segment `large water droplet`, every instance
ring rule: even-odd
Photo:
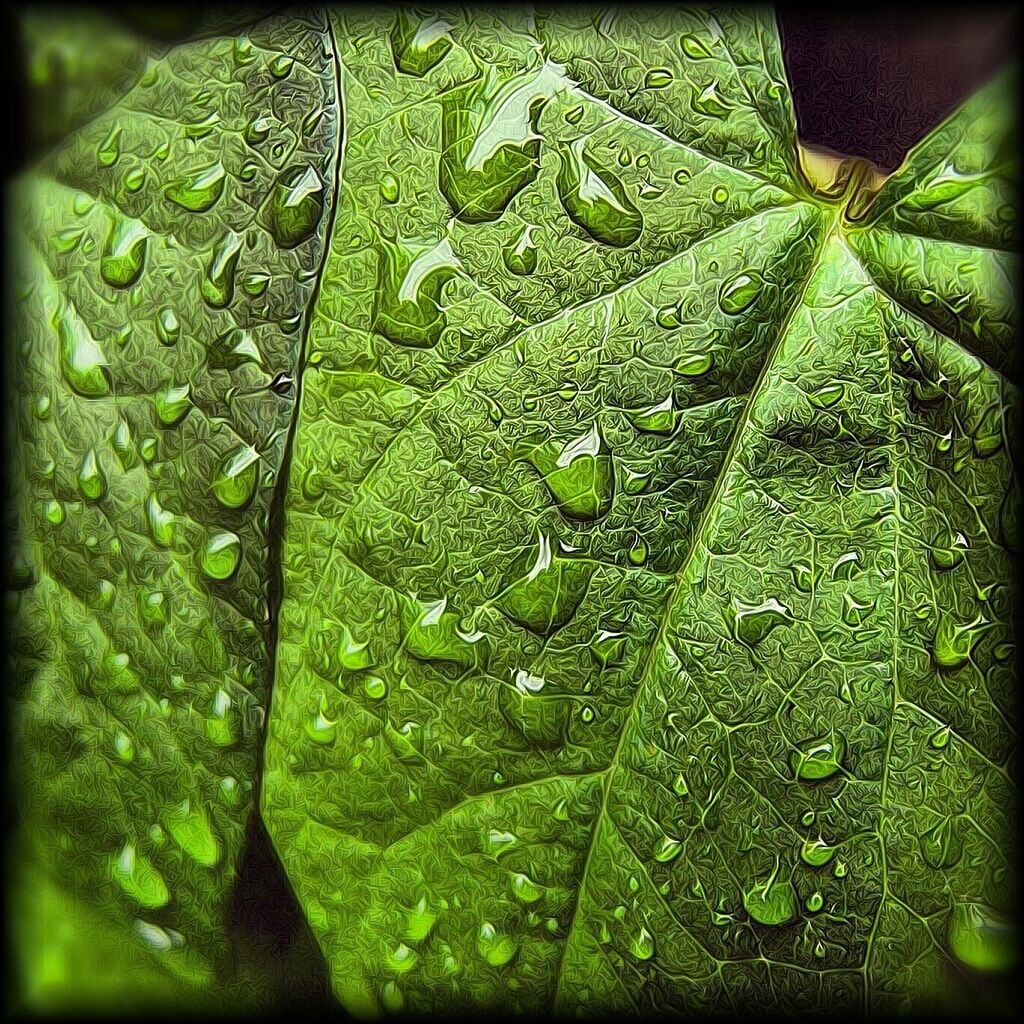
[[[52,321],[57,332],[60,346],[60,360],[62,376],[73,390],[84,397],[97,398],[109,394],[111,383],[104,353],[71,303],[62,299]]]
[[[90,448],[85,455],[81,464],[78,477],[78,485],[79,491],[86,500],[97,501],[103,496],[106,488],[106,480],[97,460],[95,450]]]
[[[237,509],[245,507],[251,500],[255,492],[259,462],[259,456],[254,446],[240,448],[226,457],[221,464],[211,486],[214,494],[219,503],[226,508]]]
[[[223,193],[226,173],[220,161],[198,170],[189,176],[175,179],[164,188],[164,194],[168,199],[189,212],[202,213],[210,210]]]
[[[101,277],[110,287],[125,288],[134,284],[138,280],[144,266],[148,242],[148,234],[145,228],[140,222],[119,216],[114,221],[107,237],[101,257],[100,268]]]
[[[540,167],[540,137],[537,133],[537,120],[546,102],[563,83],[551,65],[545,63],[538,71],[509,81],[497,88],[495,73],[489,65],[483,77],[442,95],[441,154],[439,165],[439,186],[457,218],[468,223],[487,222],[499,218],[515,195],[534,180]]]
[[[958,669],[967,663],[974,647],[989,624],[984,618],[980,615],[968,624],[957,624],[951,616],[943,611],[940,615],[932,647],[932,659],[939,668],[950,670]]]
[[[518,951],[518,946],[514,939],[508,936],[498,933],[494,926],[488,922],[484,922],[480,928],[477,939],[477,950],[480,956],[491,966],[500,967],[510,962]]]
[[[180,325],[174,310],[168,306],[164,306],[158,312],[156,320],[156,327],[158,339],[163,345],[168,346],[176,344],[180,334]]]
[[[733,109],[734,105],[719,95],[717,81],[713,81],[692,98],[692,107],[697,113],[716,118],[726,118]]]
[[[964,560],[964,553],[969,549],[969,543],[966,537],[961,532],[941,531],[933,540],[930,549],[930,557],[933,567],[939,571],[949,571],[957,567]]]
[[[835,855],[836,847],[830,845],[824,840],[820,838],[812,839],[808,838],[802,843],[800,854],[802,860],[807,864],[813,867],[820,867],[829,863]]]
[[[620,179],[610,168],[604,167],[585,151],[585,138],[580,138],[569,144],[559,144],[560,166],[556,182],[561,202],[570,219],[597,241],[610,246],[623,247],[630,245],[639,238],[643,228],[643,216],[630,200]]]
[[[532,447],[525,456],[540,472],[548,489],[562,514],[572,520],[594,521],[601,518],[610,510],[614,497],[614,477],[613,460],[595,421],[586,433],[561,445],[551,441]]]
[[[548,636],[569,623],[586,592],[594,569],[592,563],[580,559],[562,557],[553,547],[551,539],[546,534],[539,534],[537,547],[521,555],[513,565],[501,591],[495,601],[496,606],[513,621],[539,635]]]
[[[680,42],[681,49],[685,56],[692,60],[701,60],[711,58],[712,54],[708,46],[698,36],[691,34],[686,34],[681,37]]]
[[[163,818],[164,823],[177,845],[190,857],[199,864],[206,867],[214,867],[219,860],[220,850],[206,813],[201,806],[187,799],[168,811]]]
[[[631,414],[630,418],[635,428],[643,432],[668,436],[674,431],[681,412],[674,405],[673,397],[670,393],[663,401],[640,412]]]
[[[735,276],[721,286],[719,294],[719,303],[722,310],[727,313],[735,315],[744,311],[752,305],[759,296],[763,282],[759,274],[752,272],[744,272]]]
[[[230,531],[222,531],[211,536],[204,546],[201,554],[200,563],[203,572],[211,579],[219,581],[227,580],[233,576],[239,564],[241,552],[240,538]]]
[[[160,547],[167,548],[173,543],[174,535],[174,515],[162,507],[156,495],[152,493],[147,499],[145,505],[145,514],[150,535],[154,543]]]
[[[976,970],[988,972],[1005,971],[1016,965],[1018,957],[1016,928],[993,909],[977,902],[961,901],[954,906],[949,925],[949,943],[951,951],[961,963]]]
[[[323,183],[314,168],[308,164],[286,170],[278,179],[273,188],[268,205],[267,220],[268,227],[277,244],[285,248],[294,248],[314,233],[322,217],[324,206],[324,192]]]
[[[753,920],[763,925],[776,926],[786,924],[797,915],[797,895],[791,881],[775,880],[774,878],[765,883],[757,883],[745,892],[743,896],[744,908]]]
[[[391,32],[391,44],[395,65],[400,72],[420,78],[436,66],[445,57],[452,47],[452,41],[448,33],[451,26],[446,22],[437,18],[422,19],[410,11],[399,10]]]
[[[154,397],[154,404],[157,415],[161,423],[165,426],[174,426],[180,423],[192,408],[190,385],[184,385],[171,385],[157,393]]]
[[[630,952],[634,958],[640,961],[645,961],[649,960],[654,956],[655,950],[655,941],[653,936],[644,925],[639,930],[631,940],[629,948]]]
[[[682,847],[682,843],[679,839],[667,836],[662,836],[656,843],[654,851],[654,859],[659,862],[664,863],[672,861],[680,854]]]
[[[234,293],[234,277],[244,238],[234,232],[228,230],[220,239],[212,253],[211,258],[201,283],[201,294],[208,305],[214,308],[223,308],[230,303]]]
[[[378,284],[374,297],[373,325],[375,330],[396,343],[413,347],[431,347],[437,344],[446,324],[445,314],[440,304],[442,288],[453,277],[459,265],[447,238],[435,244],[410,242],[395,243],[381,238],[379,249]]]
[[[780,625],[794,622],[787,607],[774,598],[770,598],[757,605],[749,605],[735,598],[727,612],[732,624],[735,637],[742,642],[752,646],[761,642],[771,630]]]
[[[532,233],[535,229],[532,225],[526,225],[515,241],[508,244],[502,251],[503,261],[507,269],[512,273],[518,275],[529,275],[535,271],[537,263],[537,248],[531,237]]]
[[[121,889],[141,906],[148,909],[156,909],[164,906],[170,901],[170,895],[163,877],[145,856],[137,852],[134,844],[126,844],[116,858],[112,858],[110,867],[112,876]]]

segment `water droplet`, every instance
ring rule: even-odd
[[[157,415],[162,424],[169,427],[178,425],[192,408],[190,385],[171,385],[157,393],[154,397],[154,404]]]
[[[1016,965],[1018,957],[1016,930],[1012,923],[990,907],[976,902],[961,901],[955,904],[949,923],[949,943],[951,951],[960,962],[973,969],[986,972],[992,972],[1008,970]]]
[[[627,466],[621,465],[625,475],[623,483],[623,488],[625,493],[633,495],[643,493],[646,489],[651,476],[651,472],[638,472],[633,470]]]
[[[187,799],[168,811],[163,817],[164,824],[174,840],[184,853],[204,867],[214,867],[219,860],[220,850],[206,813],[200,805],[195,805]]]
[[[803,781],[813,781],[827,779],[836,773],[840,768],[843,755],[845,751],[845,741],[841,735],[835,734],[829,737],[806,741],[800,745],[798,750],[791,753],[790,764],[796,779]]]
[[[408,242],[397,244],[381,238],[379,249],[378,286],[374,296],[373,328],[393,342],[412,347],[431,347],[437,344],[446,324],[446,316],[441,304],[441,292],[446,283],[453,278],[459,265],[447,238],[435,244]]]
[[[224,308],[231,302],[234,292],[234,277],[243,242],[242,236],[228,230],[221,237],[213,251],[204,276],[201,282],[201,293],[206,303],[213,308]]]
[[[208,739],[215,745],[222,748],[229,748],[234,746],[238,740],[236,729],[236,713],[230,696],[224,689],[218,689],[214,696],[212,715],[206,719],[206,731]]]
[[[407,942],[418,943],[427,937],[431,932],[438,917],[431,909],[425,896],[420,898],[415,907],[407,912],[403,936]]]
[[[540,165],[540,137],[537,133],[537,123],[542,109],[563,82],[550,64],[543,64],[539,70],[512,79],[499,86],[493,70],[489,65],[484,75],[442,96],[441,155],[439,166],[439,186],[457,218],[468,223],[479,223],[498,219],[517,194],[535,179]]]
[[[188,176],[175,179],[163,189],[165,197],[187,211],[196,213],[208,212],[223,194],[226,172],[220,161],[200,169]]]
[[[972,446],[977,457],[983,459],[991,456],[1000,450],[1003,446],[1002,413],[1000,405],[989,405],[982,414],[972,433]]]
[[[357,642],[347,626],[342,625],[341,630],[341,638],[338,649],[338,655],[341,667],[351,672],[358,672],[373,666],[374,660],[368,646],[368,641]]]
[[[80,466],[78,478],[78,489],[84,499],[91,501],[97,501],[104,495],[106,488],[106,479],[98,463],[95,450],[90,448],[86,453]]]
[[[940,616],[933,642],[932,651],[932,659],[939,668],[950,670],[959,668],[967,663],[974,647],[989,624],[982,616],[976,617],[972,622],[961,625],[957,624],[949,614],[942,612]]]
[[[683,774],[679,771],[676,775],[672,785],[673,791],[677,796],[684,797],[689,794],[689,788],[686,780]]]
[[[719,293],[719,303],[722,310],[729,314],[735,315],[744,311],[752,305],[758,297],[763,283],[761,276],[753,272],[742,272],[723,284]]]
[[[168,622],[168,602],[165,594],[159,590],[153,592],[140,594],[140,615],[145,625],[152,627],[163,627]]]
[[[929,739],[930,746],[935,749],[943,749],[948,745],[951,734],[950,726],[944,726],[932,734]]]
[[[836,852],[836,847],[830,845],[822,838],[812,839],[808,838],[802,843],[800,854],[802,860],[807,864],[813,867],[820,867],[830,863]]]
[[[224,507],[234,509],[244,508],[251,500],[255,492],[259,462],[259,456],[254,446],[240,448],[226,457],[221,464],[211,486],[217,501]]]
[[[837,878],[845,878],[848,873],[848,868],[845,862],[840,860],[841,861],[837,861],[833,869],[833,875]]]
[[[651,89],[659,89],[667,87],[675,80],[672,71],[667,68],[650,69],[646,74],[644,80],[644,87]]]
[[[127,734],[119,730],[114,739],[114,745],[115,753],[122,762],[126,763],[130,763],[134,760],[135,754],[135,748],[132,740]]]
[[[920,835],[919,841],[922,857],[929,866],[936,869],[944,869],[954,865],[962,858],[963,846],[956,825],[956,819],[946,817]]]
[[[144,168],[140,166],[136,166],[128,171],[124,176],[123,183],[126,190],[130,192],[138,192],[144,183],[145,179],[145,173]]]
[[[648,554],[648,546],[640,535],[636,533],[632,544],[627,553],[628,560],[635,566],[641,566],[646,562]]]
[[[174,310],[168,306],[164,306],[158,312],[156,320],[156,328],[158,339],[163,345],[168,346],[174,345],[178,340],[180,333],[180,325]]]
[[[268,65],[269,71],[273,78],[280,80],[286,78],[291,72],[295,62],[291,56],[281,54],[274,58]]]
[[[526,456],[541,474],[552,497],[565,517],[575,520],[594,521],[603,517],[610,509],[614,498],[614,477],[613,460],[595,421],[586,433],[560,446],[554,440],[534,447]]]
[[[379,186],[379,194],[382,200],[390,204],[394,204],[398,201],[400,194],[400,187],[398,178],[394,175],[388,172],[381,180]]]
[[[714,364],[714,358],[712,352],[704,352],[700,353],[691,353],[680,357],[675,363],[673,368],[676,373],[687,378],[695,378],[708,373]]]
[[[511,883],[512,892],[518,899],[527,904],[535,902],[543,896],[544,889],[531,879],[528,875],[521,873],[513,873]]]
[[[292,249],[313,235],[319,224],[324,210],[324,192],[323,183],[314,168],[309,163],[284,171],[273,187],[268,205],[267,224],[272,236],[279,246]]]
[[[726,203],[729,197],[729,190],[723,186],[717,186],[712,190],[711,197],[712,201],[718,205],[722,205]]]
[[[452,41],[448,33],[451,26],[440,18],[419,18],[410,11],[399,10],[391,32],[392,53],[397,71],[420,78],[431,70],[445,57],[452,47]]]
[[[654,936],[643,925],[631,941],[629,949],[634,958],[640,961],[645,961],[649,960],[654,956],[655,948]]]
[[[758,644],[778,625],[791,623],[794,621],[787,607],[774,598],[770,598],[757,605],[750,605],[735,599],[726,613],[732,622],[734,635],[740,641],[751,646]]]
[[[788,923],[796,916],[797,906],[797,895],[790,881],[774,880],[774,876],[766,883],[758,883],[744,893],[743,898],[744,908],[754,921],[767,926],[778,926]]]
[[[526,225],[514,242],[506,246],[502,252],[504,265],[512,273],[518,275],[529,275],[535,271],[537,263],[537,248],[530,237],[535,228],[531,225]]]
[[[55,252],[59,254],[66,254],[71,252],[78,248],[85,234],[84,228],[73,228],[64,230],[57,233],[52,240],[52,246]]]
[[[519,950],[516,943],[511,937],[499,934],[493,925],[485,921],[480,928],[477,940],[477,950],[480,956],[491,966],[500,967],[510,962]]]
[[[239,564],[241,552],[240,538],[230,531],[222,531],[212,535],[203,547],[200,563],[203,572],[211,579],[219,581],[227,580],[233,576]]]
[[[704,42],[695,35],[691,34],[685,34],[680,39],[680,46],[684,55],[692,60],[701,60],[709,58],[712,56],[710,49]]]
[[[815,913],[821,910],[824,904],[824,898],[820,891],[816,891],[808,897],[806,901],[806,907],[809,912]]]
[[[125,845],[117,857],[111,859],[110,865],[112,877],[124,892],[144,908],[155,909],[165,906],[170,901],[170,895],[163,877],[145,856],[137,852],[135,846],[129,843]]]
[[[718,94],[718,81],[713,81],[698,94],[692,98],[692,107],[697,113],[707,116],[718,118],[726,118],[734,108],[733,104],[725,100]]]
[[[148,233],[140,222],[118,216],[112,224],[106,240],[101,258],[100,271],[102,279],[111,287],[126,288],[136,283],[143,270],[148,242]]]
[[[610,168],[602,167],[596,158],[586,153],[584,137],[570,144],[559,144],[560,168],[557,178],[557,187],[562,204],[570,219],[597,241],[610,246],[623,247],[633,244],[640,236],[643,228],[643,216],[628,197],[621,181]]]
[[[120,142],[122,131],[121,126],[114,126],[97,149],[97,162],[99,167],[109,167],[116,163],[120,156]]]
[[[233,328],[218,336],[207,348],[207,357],[209,368],[233,370],[247,363],[251,363],[262,367],[262,355],[249,331],[242,328]]]
[[[460,629],[460,617],[454,612],[447,609],[447,597],[436,601],[410,602],[404,613],[405,627],[402,646],[414,657],[425,662],[445,662],[469,668],[476,666],[478,658],[477,644],[483,639],[484,633],[467,634]]]
[[[524,552],[513,564],[495,604],[511,620],[541,636],[548,636],[569,623],[586,592],[593,570],[593,564],[578,559],[562,557],[553,550],[550,538],[544,534],[539,534],[537,548]]]
[[[270,280],[270,275],[262,272],[253,272],[244,277],[242,283],[242,287],[246,294],[253,297],[259,297],[265,292]]]
[[[170,547],[174,539],[174,515],[162,507],[156,495],[152,494],[146,499],[145,510],[147,525],[153,542],[160,547],[166,548]]]
[[[566,112],[563,116],[566,123],[575,126],[579,124],[582,120],[584,115],[584,106],[579,104]]]
[[[674,407],[673,397],[670,393],[663,401],[640,412],[630,414],[630,419],[635,428],[643,432],[669,436],[675,429],[681,412]]]
[[[654,854],[654,859],[660,863],[664,863],[672,861],[680,854],[682,847],[682,842],[678,839],[667,836],[662,836],[655,845]]]
[[[845,393],[845,384],[837,382],[820,386],[808,395],[810,402],[816,407],[822,409],[830,408],[841,400]]]
[[[622,632],[602,630],[590,645],[595,657],[602,668],[620,664],[623,660],[627,638]]]

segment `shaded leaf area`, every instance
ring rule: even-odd
[[[123,98],[74,134],[14,190],[10,244],[15,270],[10,370],[16,552],[11,595],[14,796],[27,854],[16,859],[15,892],[43,891],[38,923],[48,942],[17,925],[18,953],[30,1006],[85,1009],[126,988],[134,1005],[258,1007],[273,996],[263,972],[250,973],[232,949],[227,919],[254,791],[268,692],[268,514],[294,405],[294,380],[310,297],[324,245],[339,131],[333,48],[325,19],[317,15],[274,17],[241,34],[216,34],[171,48],[148,67]],[[103,931],[104,969],[96,994],[79,977],[100,953],[95,932]]]
[[[265,755],[262,814],[347,1008],[362,1014],[435,1011],[622,1013],[835,1009],[880,1011],[996,1005],[988,980],[1013,962],[1010,779],[1016,486],[1006,438],[1016,409],[1010,139],[1004,78],[926,138],[865,213],[859,194],[819,198],[797,172],[794,120],[771,14],[733,9],[643,12],[539,11],[434,15],[335,13],[346,133],[336,217],[309,336],[287,494],[276,685]]]

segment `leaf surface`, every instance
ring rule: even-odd
[[[263,793],[263,815],[328,959],[340,1000],[356,1013],[466,1009],[652,1012],[848,1006],[887,1010],[933,998],[976,999],[962,953],[975,940],[991,954],[1008,879],[1011,607],[1004,529],[1013,473],[1004,441],[1014,373],[1005,81],[996,83],[922,143],[860,221],[855,175],[844,195],[818,198],[797,171],[794,121],[771,15],[759,11],[559,12],[398,22],[390,37],[379,15],[338,15],[345,133],[341,192],[309,345],[289,489],[278,666]],[[407,40],[434,40],[412,74]]]

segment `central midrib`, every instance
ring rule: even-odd
[[[764,383],[774,364],[793,319],[802,306],[810,283],[814,277],[822,253],[830,237],[835,233],[842,218],[842,207],[836,206],[817,243],[805,278],[794,302],[784,318],[760,371],[750,391],[712,491],[702,513],[689,550],[676,574],[676,581],[668,595],[657,633],[648,651],[633,698],[626,712],[615,749],[606,769],[601,801],[593,820],[591,836],[576,890],[577,896],[556,973],[556,985],[552,1001],[552,1012],[557,1012],[562,995],[563,966],[572,944],[598,835],[608,811],[608,798],[620,755],[636,709],[650,677],[654,655],[664,642],[672,611],[680,594],[690,566],[704,534],[713,519],[715,507],[725,487],[743,435],[749,424],[750,415]]]

